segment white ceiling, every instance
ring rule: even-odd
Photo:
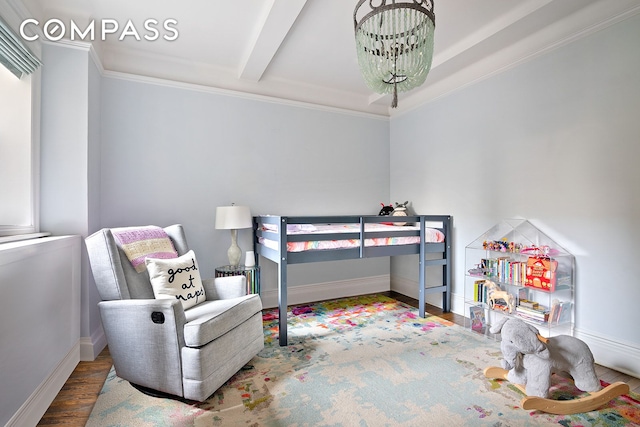
[[[508,68],[532,57],[586,35],[640,12],[640,0],[435,0],[436,29],[434,59],[431,71],[424,86],[399,95],[399,109],[390,110],[391,97],[374,94],[365,86],[358,71],[354,40],[353,11],[356,0],[21,0],[39,21],[41,28],[48,19],[58,18],[69,28],[71,20],[83,30],[91,20],[96,21],[96,39],[100,38],[100,23],[107,19],[118,20],[120,28],[118,32],[94,43],[94,47],[107,73],[122,72],[352,110],[386,116],[405,111]],[[132,35],[118,40],[127,21],[131,20],[140,36],[151,35],[142,25],[150,17],[159,21],[160,38],[154,41],[136,40]],[[175,18],[178,37],[175,41],[162,40],[162,35],[171,35],[160,23]]]

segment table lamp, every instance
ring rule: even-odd
[[[238,229],[248,228],[252,228],[252,218],[249,207],[245,206],[237,206],[233,204],[229,206],[216,207],[215,229],[227,229],[231,230],[231,245],[227,253],[230,265],[236,267],[239,265],[241,254],[241,250],[237,243],[237,235]]]

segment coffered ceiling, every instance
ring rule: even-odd
[[[21,0],[38,22],[37,26],[41,31],[49,20],[60,20],[65,27],[64,38],[70,38],[72,21],[80,30],[88,28],[91,22],[95,24],[94,47],[106,73],[126,73],[181,82],[386,116],[405,111],[497,73],[640,12],[640,0],[435,0],[436,29],[434,59],[431,71],[424,86],[399,95],[399,109],[390,110],[391,96],[381,96],[370,92],[360,77],[355,51],[353,16],[355,0]],[[103,41],[101,32],[102,25],[108,30]],[[52,36],[57,38],[61,33],[59,28]]]

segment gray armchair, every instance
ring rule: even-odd
[[[204,401],[257,354],[264,346],[260,296],[246,294],[246,282],[244,276],[228,277],[202,280],[206,295],[206,301],[185,310],[178,299],[155,299],[148,272],[137,273],[109,229],[103,229],[86,238],[86,243],[93,275],[102,301],[98,305],[109,348],[117,375],[140,389],[160,392],[195,401]],[[182,225],[174,225],[164,229],[171,239],[178,254],[182,255],[189,251]]]

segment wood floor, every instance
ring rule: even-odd
[[[80,362],[44,415],[37,426],[45,426],[57,425],[75,427],[83,427],[88,419],[94,404],[110,369],[112,365],[112,360],[107,347],[93,362]],[[610,383],[618,381],[625,381],[635,393],[640,393],[640,379],[632,377],[610,369],[597,365],[596,368],[599,378]],[[464,317],[453,313],[443,313],[441,309],[428,305],[427,312],[453,322],[459,325],[464,325]],[[417,300],[394,292],[388,292],[387,295],[411,305],[417,307]]]
[[[79,363],[38,424],[38,426],[48,426],[52,425],[63,426],[74,426],[83,427],[86,423],[112,364],[112,359],[109,351],[106,347],[94,361]]]

